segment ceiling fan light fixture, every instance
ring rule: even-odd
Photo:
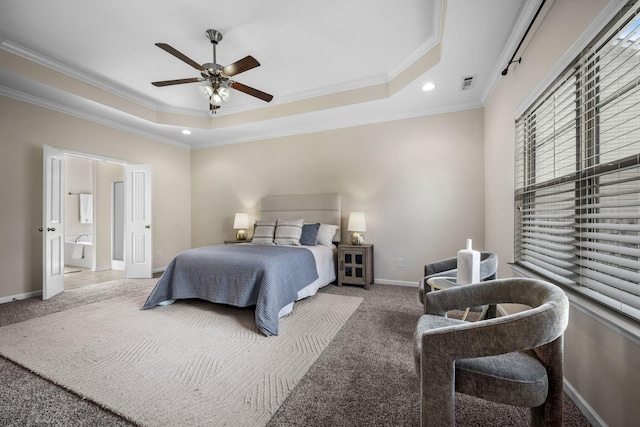
[[[201,77],[151,82],[155,86],[160,87],[181,84],[201,82],[205,83],[197,88],[199,95],[209,103],[209,113],[213,115],[220,106],[231,98],[232,88],[239,91],[267,102],[271,101],[274,96],[229,79],[231,77],[257,67],[261,64],[250,55],[224,67],[216,62],[216,46],[223,37],[219,31],[211,29],[205,33],[212,45],[213,53],[213,61],[209,63],[199,64],[166,43],[156,43],[155,45],[199,71]]]
[[[217,88],[216,92],[217,92],[224,102],[227,102],[231,97],[231,91],[228,85],[222,85]]]
[[[206,100],[209,101],[209,100],[213,94],[213,88],[207,85],[203,85],[198,87],[198,92],[201,97]]]
[[[219,106],[223,103],[223,99],[220,94],[216,91],[217,92],[214,92],[210,99],[210,102],[212,105]]]

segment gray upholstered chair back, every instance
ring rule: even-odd
[[[417,370],[421,380],[421,426],[455,426],[455,391],[502,403],[532,408],[532,426],[562,426],[563,334],[568,324],[569,304],[566,295],[559,287],[543,281],[523,278],[512,278],[462,286],[425,294],[425,315],[420,317],[415,333],[414,352]],[[532,308],[514,314],[478,322],[465,322],[444,317],[448,311],[464,307],[500,303],[524,304]]]
[[[424,266],[424,277],[419,284],[419,296],[420,302],[424,304],[424,294],[430,290],[425,281],[433,277],[457,277],[457,257],[453,257],[437,261]],[[492,280],[497,278],[498,261],[498,257],[495,253],[489,252],[480,252],[480,272],[479,276],[481,281]]]

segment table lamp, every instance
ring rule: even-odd
[[[247,213],[236,213],[234,220],[233,228],[237,230],[236,235],[236,240],[246,240],[246,234],[245,229],[249,228],[249,218]]]
[[[364,212],[350,212],[347,230],[352,232],[350,239],[351,244],[356,245],[360,245],[364,244],[364,238],[361,232],[366,231],[366,225],[365,216]]]

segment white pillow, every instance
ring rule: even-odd
[[[339,225],[321,224],[320,225],[317,236],[317,244],[319,244],[331,247],[333,246],[333,239],[336,232],[339,229]]]
[[[276,221],[258,220],[255,224],[253,237],[251,241],[252,244],[263,245],[272,245],[274,242],[274,238],[276,225]]]
[[[288,220],[278,219],[275,234],[274,244],[279,245],[300,245],[300,240],[304,219]]]

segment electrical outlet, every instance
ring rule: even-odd
[[[157,258],[161,258],[162,255],[160,250],[157,250],[156,252],[156,256]]]
[[[397,268],[403,268],[404,265],[403,258],[397,258],[396,264]]]

